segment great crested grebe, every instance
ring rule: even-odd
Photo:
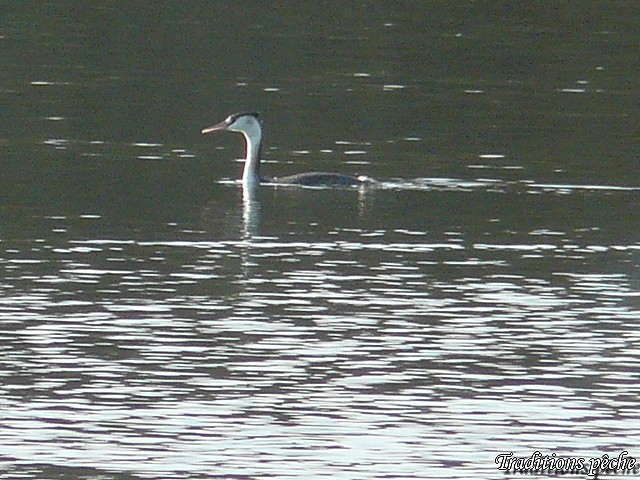
[[[246,140],[246,157],[242,179],[243,185],[257,185],[263,182],[281,184],[311,186],[360,186],[370,183],[371,179],[362,176],[358,177],[332,173],[320,172],[311,172],[270,179],[266,179],[260,175],[260,158],[262,142],[262,130],[257,112],[241,112],[229,116],[222,122],[202,130],[202,134],[206,134],[221,131],[241,132]]]

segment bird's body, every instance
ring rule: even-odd
[[[273,178],[271,181],[276,184],[311,186],[359,186],[371,181],[368,177],[358,176],[358,177],[334,173],[324,172],[307,172],[288,176]]]
[[[230,131],[243,133],[246,141],[246,153],[245,164],[242,179],[243,184],[249,186],[257,185],[262,182],[287,185],[316,186],[362,186],[372,181],[366,177],[358,177],[333,173],[321,172],[310,172],[270,179],[266,179],[260,175],[260,158],[262,143],[262,131],[257,112],[243,112],[231,115],[222,122],[202,130],[203,134],[221,131]]]

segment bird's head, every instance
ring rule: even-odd
[[[228,116],[224,121],[209,127],[203,129],[201,134],[206,134],[221,131],[230,131],[243,133],[247,137],[253,138],[260,135],[261,129],[258,113],[254,112],[242,112]]]

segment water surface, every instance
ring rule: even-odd
[[[493,459],[504,452],[527,457],[534,452],[586,458],[637,452],[639,279],[636,60],[636,9],[630,1],[595,9],[596,2],[505,12],[479,5],[411,3],[405,10],[373,4],[312,4],[266,10],[251,3],[224,6],[187,2],[145,11],[94,3],[42,2],[41,8],[13,7],[0,26],[5,78],[2,85],[0,213],[0,479],[107,478],[504,478]],[[281,175],[316,169],[370,175],[380,181],[367,189],[262,188],[246,193],[238,182],[243,138],[234,135],[200,138],[199,130],[233,111],[260,110],[265,123],[265,174]]]

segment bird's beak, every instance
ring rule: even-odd
[[[219,131],[223,131],[227,129],[228,125],[224,121],[215,125],[205,128],[201,131],[202,134],[206,134],[215,132]]]

